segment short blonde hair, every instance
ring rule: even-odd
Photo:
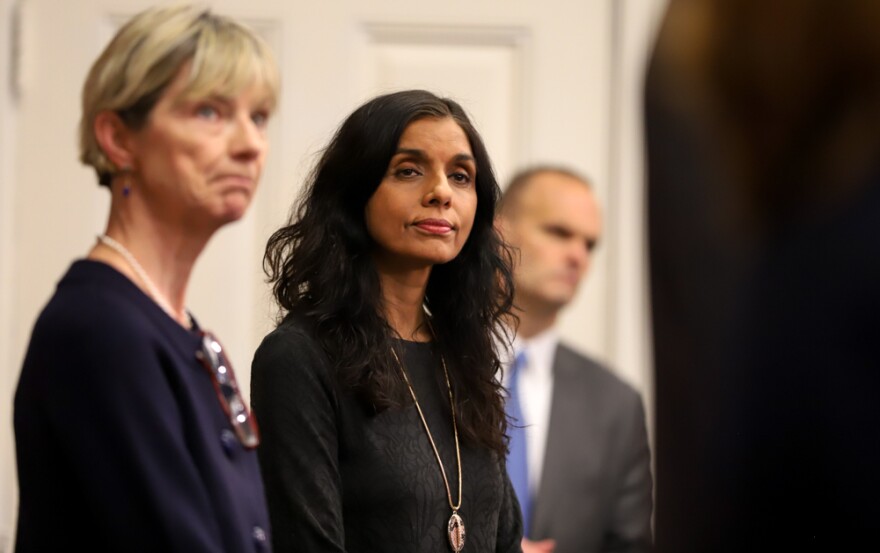
[[[150,112],[166,88],[186,63],[191,63],[189,83],[182,93],[185,98],[196,98],[212,94],[235,95],[254,83],[264,87],[270,109],[276,105],[279,86],[278,68],[269,46],[250,29],[230,19],[190,5],[149,9],[135,16],[120,29],[93,65],[84,84],[82,95],[82,117],[80,123],[80,161],[95,168],[100,184],[109,186],[112,177],[119,169],[108,159],[98,143],[94,131],[94,120],[103,111],[116,111],[129,127],[136,129],[144,125]]]

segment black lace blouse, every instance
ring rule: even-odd
[[[261,429],[262,441],[258,453],[265,483],[276,553],[302,552],[450,552],[446,530],[451,511],[439,466],[414,405],[373,414],[351,391],[342,391],[322,350],[303,323],[291,317],[265,338],[255,356],[252,373],[252,406]],[[521,526],[519,509],[502,461],[492,450],[461,443],[463,499],[459,512],[467,528],[465,552],[520,552]],[[402,357],[446,469],[454,501],[458,498],[458,479],[452,423],[442,369],[429,344],[402,341]]]

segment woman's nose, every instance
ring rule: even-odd
[[[250,116],[237,117],[233,124],[232,137],[231,142],[234,156],[247,159],[256,158],[263,154],[267,146],[267,142],[264,131],[252,120]]]
[[[423,204],[427,206],[433,205],[446,206],[450,204],[452,197],[452,190],[444,172],[440,172],[439,174],[435,174],[429,181],[429,189],[423,199]]]

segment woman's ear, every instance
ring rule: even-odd
[[[94,121],[94,133],[98,143],[108,160],[114,164],[118,170],[130,170],[133,166],[134,157],[131,147],[131,136],[132,132],[124,123],[117,113],[108,110],[98,113]]]

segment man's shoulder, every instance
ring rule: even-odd
[[[606,365],[598,360],[582,352],[576,350],[567,344],[560,342],[557,347],[554,359],[554,366],[556,377],[561,372],[570,378],[583,382],[593,390],[603,394],[612,394],[618,396],[622,395],[636,398],[640,398],[638,391],[632,386],[617,375]]]

